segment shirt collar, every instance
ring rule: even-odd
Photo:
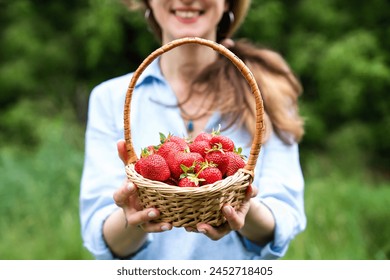
[[[141,85],[142,83],[146,82],[149,78],[156,79],[160,81],[165,81],[165,80],[162,74],[160,66],[160,56],[153,61],[152,60],[151,64],[146,67],[143,72],[138,79],[136,86],[137,87]]]

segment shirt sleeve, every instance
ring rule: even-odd
[[[118,157],[116,144],[119,139],[124,138],[120,134],[115,124],[114,109],[110,95],[111,93],[108,87],[103,84],[98,86],[92,91],[89,102],[89,107],[85,141],[85,157],[80,192],[80,214],[83,243],[86,248],[93,254],[96,259],[112,259],[113,257],[103,238],[102,230],[104,221],[111,213],[117,209],[112,197],[115,190],[118,188],[125,178],[125,169],[123,163]]]
[[[269,208],[275,219],[276,227],[273,241],[262,247],[255,244],[247,240],[244,241],[247,248],[252,251],[258,252],[261,259],[276,259],[284,256],[292,239],[306,227],[306,218],[304,210],[304,180],[300,164],[298,146],[297,142],[291,145],[285,144],[277,135],[273,134],[261,150],[258,164],[255,174],[255,184],[259,191],[258,200]]]

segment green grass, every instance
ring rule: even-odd
[[[324,160],[329,164],[324,164],[320,157],[312,156],[308,163],[306,179],[305,204],[308,222],[306,230],[298,236],[292,243],[285,259],[344,260],[367,260],[390,259],[390,241],[388,237],[390,230],[390,183],[380,179],[375,179],[362,170],[357,170],[353,172],[348,172],[338,164],[336,159],[330,169],[329,159]]]
[[[0,145],[0,237],[0,259],[92,259],[91,255],[82,247],[78,210],[79,185],[83,160],[83,129],[72,120],[69,113],[62,114],[49,118],[23,106],[27,116],[35,119],[31,123],[37,136],[36,145],[32,147],[15,144],[12,138],[7,145]],[[361,163],[354,164],[356,157],[352,161],[345,158],[341,162],[333,155],[305,155],[303,161],[306,183],[305,204],[308,221],[306,230],[293,241],[284,259],[313,259],[317,260],[332,259],[338,260],[347,259],[390,259],[390,241],[387,237],[390,231],[390,182],[383,179],[374,179]]]
[[[15,145],[10,140],[9,145],[2,145],[0,149],[0,211],[1,215],[0,224],[0,259],[87,259],[91,257],[82,246],[78,212],[78,206],[79,184],[83,160],[82,143],[83,133],[79,127],[70,124],[66,118],[62,117],[43,119],[33,114],[35,118],[35,128],[41,137],[39,146],[34,147]]]

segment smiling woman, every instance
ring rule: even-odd
[[[228,9],[223,13],[222,17],[218,23],[217,32],[217,41],[219,42],[225,38],[230,38],[239,27],[244,20],[247,13],[250,5],[250,1],[248,0],[241,1],[229,0],[230,1],[225,1],[225,5],[228,5]],[[145,18],[159,41],[161,42],[162,38],[160,25],[156,21],[150,7],[149,1],[135,0],[121,0],[131,11],[138,10],[144,11]],[[185,5],[186,2],[194,2],[196,1],[178,1]],[[188,3],[187,6],[191,4],[193,3]],[[201,2],[207,2],[206,0]],[[213,1],[207,1],[210,2],[215,2]]]
[[[147,0],[140,2],[127,0],[128,5],[139,4],[159,42],[163,45],[184,37],[197,37],[224,44],[250,68],[257,83],[261,89],[265,112],[264,116],[266,132],[262,143],[262,152],[254,171],[254,180],[241,205],[236,210],[228,204],[222,205],[222,212],[225,222],[219,226],[212,226],[206,223],[199,223],[192,227],[177,228],[168,222],[157,222],[160,214],[157,208],[141,208],[137,188],[133,182],[127,179],[124,167],[128,157],[124,140],[117,141],[124,136],[123,121],[123,111],[127,88],[134,72],[115,78],[98,85],[93,91],[90,98],[86,142],[85,160],[80,195],[80,211],[84,244],[97,259],[125,258],[130,259],[261,259],[278,258],[284,255],[292,239],[305,228],[306,220],[303,204],[304,182],[299,160],[298,144],[303,134],[303,124],[298,112],[297,100],[302,90],[300,84],[282,57],[272,50],[257,47],[244,40],[233,41],[229,40],[243,21],[250,4],[249,0],[226,1],[222,0]],[[255,133],[256,108],[252,92],[242,75],[228,59],[213,50],[197,44],[187,44],[163,53],[145,69],[134,88],[131,106],[131,126],[132,140],[136,151],[158,141],[158,132],[188,137],[189,141],[202,132],[210,132],[221,125],[221,132],[232,139],[248,156]]]
[[[161,27],[162,43],[165,44],[172,40],[184,37],[201,37],[207,39],[215,39],[217,29],[215,28],[220,20],[223,14],[228,8],[227,3],[223,0],[218,0],[216,1],[189,1],[162,1],[149,1],[150,8],[158,26]]]

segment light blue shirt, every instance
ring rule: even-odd
[[[263,145],[256,166],[254,184],[260,192],[256,198],[268,207],[273,213],[276,223],[274,240],[264,246],[257,246],[236,232],[232,232],[218,241],[213,241],[199,233],[188,233],[182,228],[174,228],[170,231],[149,234],[145,245],[130,258],[135,259],[277,259],[285,254],[291,240],[306,227],[306,220],[304,209],[304,182],[299,160],[298,144],[286,145],[273,133],[268,141]],[[96,259],[114,259],[103,238],[102,230],[105,219],[118,208],[113,202],[113,193],[122,183],[126,175],[123,163],[118,157],[116,145],[117,141],[124,138],[124,128],[123,114],[125,97],[132,73],[105,82],[94,88],[90,96],[85,148],[85,160],[81,183],[80,198],[80,213],[83,243]],[[157,59],[144,71],[138,80],[131,104],[131,131],[134,148],[136,152],[149,145],[159,143],[159,132],[181,136],[185,136],[187,132],[178,108],[174,106],[177,102],[176,96],[161,73]],[[232,138],[238,147],[243,147],[244,154],[249,155],[251,139],[247,131],[242,128],[235,128],[222,133]],[[208,121],[206,130],[210,131],[223,122],[217,112]]]

